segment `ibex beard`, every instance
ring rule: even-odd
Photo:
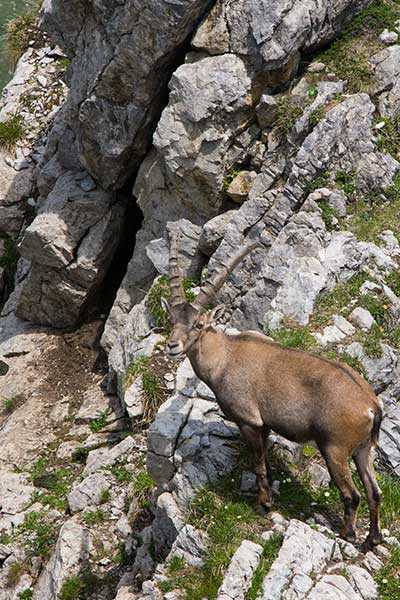
[[[340,491],[344,505],[344,524],[340,535],[349,541],[355,541],[356,518],[360,495],[354,484],[348,461],[353,457],[367,496],[371,526],[363,549],[368,550],[381,542],[380,517],[381,492],[377,483],[373,464],[382,416],[382,404],[366,381],[348,365],[324,359],[306,352],[281,346],[259,332],[247,331],[236,335],[228,334],[215,326],[224,307],[218,306],[210,311],[206,308],[239,262],[255,248],[255,244],[246,245],[224,265],[223,269],[206,282],[193,303],[186,303],[182,282],[183,276],[178,266],[178,247],[176,235],[170,235],[170,274],[171,306],[164,302],[165,309],[169,311],[173,328],[167,343],[167,353],[175,360],[187,355],[197,376],[211,388],[225,417],[237,424],[252,453],[259,488],[257,510],[269,509],[272,503],[270,484],[271,476],[266,450],[268,436],[271,430],[299,444],[314,440],[326,462],[331,478]]]

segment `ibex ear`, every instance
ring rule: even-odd
[[[169,304],[167,300],[163,297],[161,297],[161,306],[164,311],[169,315],[171,314],[171,309]]]
[[[209,323],[214,323],[218,322],[219,319],[221,319],[225,312],[225,305],[221,304],[211,310],[208,314],[208,319]]]

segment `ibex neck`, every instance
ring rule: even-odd
[[[214,389],[214,384],[218,379],[225,363],[226,353],[225,335],[222,331],[210,330],[201,335],[198,341],[188,353],[188,357],[191,363],[193,369],[198,377],[203,381],[212,389]]]

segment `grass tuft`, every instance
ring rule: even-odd
[[[85,584],[79,576],[70,576],[65,580],[63,584],[57,600],[84,600],[86,597],[86,588]]]
[[[298,348],[306,351],[314,349],[317,347],[317,343],[315,339],[311,334],[306,327],[300,327],[284,327],[279,329],[265,332],[266,334],[273,338],[274,341],[284,346],[291,348]]]
[[[395,546],[392,551],[391,557],[385,566],[376,574],[375,578],[378,585],[381,600],[400,600],[400,546]]]
[[[169,287],[168,276],[160,276],[153,284],[148,293],[146,302],[149,307],[156,326],[162,330],[167,336],[170,332],[172,327],[169,315],[162,307],[161,303],[161,299],[164,298],[169,302],[171,299],[171,295]]]
[[[108,411],[104,411],[99,413],[97,417],[96,417],[90,421],[89,426],[91,430],[93,433],[97,433],[101,431],[107,425]]]
[[[106,519],[106,514],[103,510],[99,509],[93,511],[89,511],[82,515],[82,519],[85,524],[89,526],[92,525],[96,525],[104,523]]]
[[[299,104],[291,96],[283,96],[278,101],[277,117],[275,125],[276,131],[279,136],[286,135],[294,126],[297,120],[303,113],[304,107]]]
[[[146,470],[144,468],[136,477],[133,486],[133,491],[138,501],[140,508],[144,509],[148,509],[150,505],[149,500],[149,495],[151,491],[154,487],[155,483]]]
[[[25,134],[25,127],[24,122],[21,116],[16,114],[4,121],[0,121],[0,148],[9,150],[13,148],[18,141],[24,138]]]
[[[34,511],[25,515],[24,522],[20,525],[18,529],[20,533],[24,534],[25,541],[25,545],[31,557],[39,557],[44,560],[48,560],[52,548],[56,540],[56,526],[48,520],[46,513]]]
[[[148,422],[153,419],[163,399],[163,386],[161,381],[155,370],[151,368],[149,357],[140,356],[131,362],[126,371],[122,386],[126,390],[134,382],[136,378],[140,377],[142,382],[143,422]]]
[[[25,567],[23,563],[19,561],[14,561],[10,566],[7,573],[6,579],[6,583],[7,587],[15,587],[19,582],[22,576],[25,571]]]
[[[20,15],[9,21],[5,28],[5,42],[7,62],[13,71],[19,59],[28,49],[30,41],[38,37],[38,31],[36,23],[39,10],[42,3],[41,0],[31,0],[29,9],[26,14]]]
[[[224,179],[223,184],[223,190],[226,191],[229,187],[232,182],[241,172],[241,170],[236,169],[232,169],[230,170],[229,170]]]

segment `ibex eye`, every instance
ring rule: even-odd
[[[200,322],[196,324],[196,329],[200,329],[199,330],[203,328],[203,324],[204,323]]]

